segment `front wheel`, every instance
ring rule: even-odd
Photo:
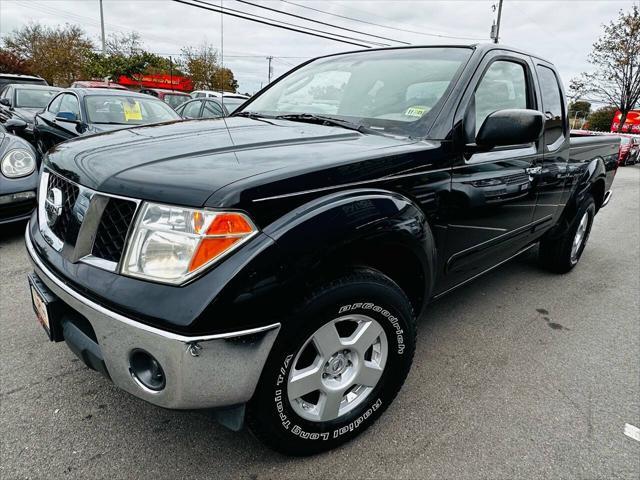
[[[565,273],[571,270],[578,262],[585,248],[591,229],[595,215],[595,203],[592,196],[588,194],[578,207],[576,214],[571,224],[562,236],[558,237],[543,238],[540,243],[539,256],[541,264],[549,270],[558,273]]]
[[[410,302],[400,288],[387,277],[377,272],[366,270],[351,273],[318,289],[303,305],[298,316],[284,325],[270,355],[253,398],[247,408],[247,422],[254,434],[271,448],[289,455],[309,455],[331,449],[358,435],[371,425],[391,403],[404,382],[411,365],[415,346],[415,320]]]

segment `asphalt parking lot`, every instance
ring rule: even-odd
[[[355,441],[335,451],[306,459],[291,459],[269,451],[247,432],[233,433],[215,423],[208,412],[178,412],[159,409],[118,390],[98,374],[84,367],[64,345],[48,342],[32,311],[26,279],[29,266],[22,239],[24,225],[0,228],[0,455],[1,479],[28,478],[345,478],[506,478],[640,478],[640,442],[624,435],[625,424],[640,425],[640,165],[619,169],[611,202],[598,216],[581,263],[569,275],[557,276],[538,269],[533,251],[431,305],[419,324],[419,339],[413,368],[400,395],[378,423]]]

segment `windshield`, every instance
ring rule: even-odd
[[[186,101],[191,100],[191,98],[189,95],[169,94],[165,94],[163,100],[169,105],[175,109],[177,107]]]
[[[146,98],[129,96],[107,95],[93,95],[85,97],[85,105],[89,122],[97,124],[107,124],[140,125],[180,119],[180,116],[170,107],[162,101],[150,97]]]
[[[37,108],[42,109],[48,104],[52,97],[58,93],[58,90],[22,89],[18,88],[16,91],[16,107],[23,108]]]
[[[424,118],[433,116],[456,75],[473,51],[466,48],[413,48],[385,50],[348,54],[318,59],[283,78],[241,110],[268,116],[291,114],[311,114],[331,117],[352,122],[386,133],[405,135],[424,135]]]
[[[241,105],[247,101],[248,100],[243,98],[229,97],[222,97],[220,100],[231,114],[237,107]]]

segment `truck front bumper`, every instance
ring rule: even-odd
[[[192,409],[231,406],[247,402],[253,394],[266,361],[280,328],[279,323],[242,331],[192,337],[177,334],[146,325],[108,309],[77,292],[54,273],[39,257],[34,248],[27,228],[25,243],[36,276],[57,299],[63,303],[85,328],[66,328],[65,339],[73,351],[90,366],[97,369],[95,363],[104,362],[105,374],[120,388],[142,399],[159,406],[174,409]],[[131,356],[137,352],[143,352],[151,356],[161,367],[164,377],[163,388],[155,390],[147,387],[137,373],[137,362]],[[87,334],[86,321],[93,331]]]

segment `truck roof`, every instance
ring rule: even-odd
[[[445,44],[441,45],[435,44],[413,45],[405,46],[395,46],[353,50],[325,55],[320,56],[310,60],[310,61],[318,58],[325,58],[329,57],[355,53],[362,53],[374,51],[397,50],[424,48],[466,48],[475,50],[481,53],[485,53],[494,50],[504,50],[528,56],[550,63],[550,61],[544,58],[524,50],[503,44],[485,43],[474,43],[472,44]]]

